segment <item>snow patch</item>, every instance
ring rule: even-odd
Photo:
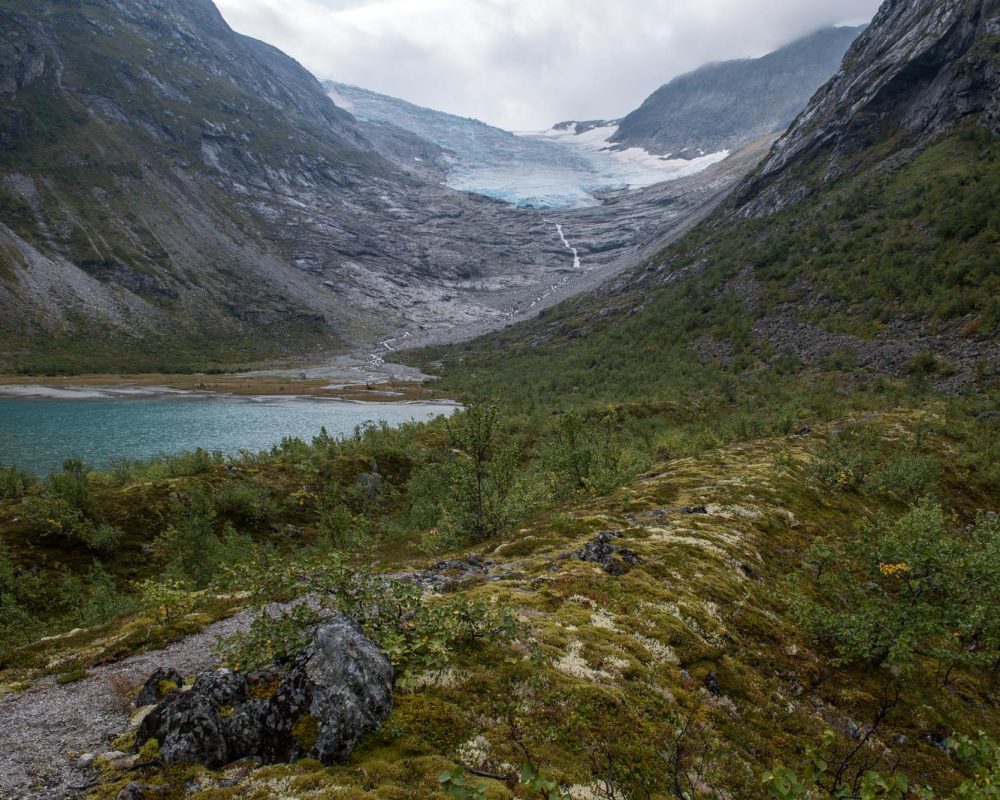
[[[670,158],[652,154],[641,148],[619,149],[611,140],[618,130],[617,124],[593,128],[577,133],[577,126],[570,129],[553,128],[543,132],[521,132],[516,135],[527,138],[551,141],[561,145],[576,148],[591,159],[597,174],[608,180],[609,188],[623,188],[636,189],[696,174],[729,156],[728,150],[707,154],[691,160]]]

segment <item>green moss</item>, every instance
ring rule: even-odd
[[[60,674],[56,676],[56,683],[59,685],[64,685],[81,681],[90,676],[86,670],[87,669],[79,668],[60,673]]]
[[[309,715],[305,715],[298,720],[292,727],[292,734],[303,752],[310,752],[315,745],[319,734],[319,724],[315,717]]]

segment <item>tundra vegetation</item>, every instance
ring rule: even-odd
[[[160,787],[163,797],[185,797],[193,784],[205,798],[714,798],[996,798],[1000,763],[1000,629],[995,611],[1000,599],[1000,399],[995,372],[944,352],[912,355],[904,369],[859,368],[851,352],[812,362],[769,345],[753,326],[805,290],[840,299],[801,313],[830,333],[852,331],[863,347],[885,322],[855,289],[861,279],[894,315],[921,314],[923,323],[970,343],[997,335],[993,293],[973,291],[994,281],[997,204],[969,200],[996,183],[996,141],[960,132],[897,170],[852,180],[770,221],[734,220],[723,238],[702,225],[659,258],[673,272],[701,264],[694,278],[566,303],[513,334],[413,357],[425,365],[444,359],[439,388],[467,401],[463,414],[395,429],[371,424],[342,439],[286,440],[270,451],[227,458],[202,452],[93,470],[75,460],[43,480],[9,468],[0,473],[0,684],[14,692],[57,667],[64,676],[185,635],[238,608],[287,603],[218,648],[230,665],[245,668],[293,658],[324,607],[350,614],[383,646],[399,672],[394,710],[385,727],[336,768],[308,761],[262,768],[233,785],[222,772],[152,763],[135,774],[108,772],[93,796],[112,798],[132,779]],[[616,575],[579,556],[605,530],[618,533],[637,563]],[[752,307],[732,286],[750,263],[763,289]],[[409,577],[427,569],[450,579],[436,592],[421,592]],[[807,290],[794,281],[807,261],[816,284]],[[488,566],[472,573],[459,567],[472,554]],[[903,270],[913,256],[926,260],[927,270]],[[948,223],[956,204],[968,226]],[[904,215],[893,196],[915,198]]]

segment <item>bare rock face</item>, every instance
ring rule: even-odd
[[[329,765],[345,759],[366,735],[376,730],[391,712],[394,672],[388,657],[350,621],[339,616],[319,626],[309,647],[298,657],[286,673],[244,675],[221,669],[199,674],[190,691],[172,693],[144,718],[137,733],[138,746],[156,738],[165,763],[192,762],[215,768],[242,758],[258,758],[267,763],[291,762],[308,756]],[[274,695],[255,698],[270,687]]]
[[[900,147],[921,145],[972,115],[982,115],[983,124],[1000,134],[1000,0],[885,0],[872,23],[849,50],[840,70],[817,94],[761,166],[737,193],[745,215],[756,216],[774,213],[804,197],[814,189],[795,174],[804,161],[823,158],[820,181],[833,179],[847,169],[850,156],[876,143],[898,137]]]
[[[785,129],[806,105],[813,94],[838,68],[846,50],[862,29],[841,27],[824,29],[758,59],[744,59],[711,64],[676,78],[656,91],[637,109],[624,118],[612,141],[627,147],[642,147],[652,153],[690,158],[725,149],[735,151],[758,138]]]
[[[0,96],[12,97],[24,88],[39,79],[45,72],[50,62],[54,61],[54,56],[41,31],[26,18],[13,17],[8,20],[7,28],[0,32]]]

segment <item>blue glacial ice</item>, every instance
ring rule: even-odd
[[[662,158],[639,148],[620,150],[608,142],[618,128],[613,124],[597,127],[570,125],[539,132],[510,133],[478,121],[427,109],[393,98],[347,85],[328,82],[326,88],[334,102],[364,121],[390,123],[414,133],[446,150],[446,183],[453,188],[482,195],[513,205],[555,210],[599,205],[601,192],[624,189],[636,189],[694,174],[727,157],[727,152],[705,154],[693,160]]]

